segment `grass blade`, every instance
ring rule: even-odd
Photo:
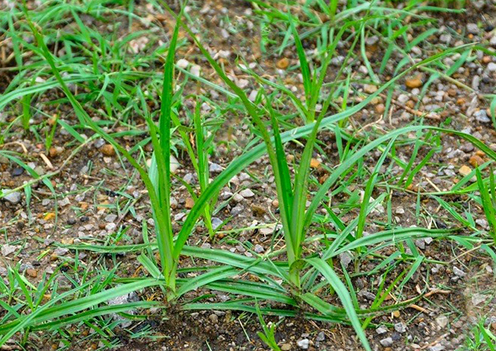
[[[323,274],[340,299],[347,314],[351,324],[353,327],[364,348],[368,351],[372,351],[365,334],[361,326],[361,323],[355,310],[352,299],[349,292],[343,282],[339,278],[332,268],[323,259],[317,258],[310,258],[305,260],[309,263]]]

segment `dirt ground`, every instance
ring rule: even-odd
[[[59,246],[83,243],[105,244],[111,242],[141,244],[142,221],[149,217],[150,204],[138,175],[129,164],[115,155],[102,153],[103,140],[96,139],[78,150],[72,136],[57,128],[53,146],[60,148],[45,156],[44,144],[17,125],[0,147],[20,154],[26,163],[43,172],[57,171],[50,179],[57,192],[57,199],[43,183],[34,183],[28,208],[25,193],[17,204],[0,199],[0,227],[2,250],[0,275],[6,277],[8,266],[19,264],[29,281],[34,284],[76,258],[88,269],[111,268],[118,261],[120,274],[130,276],[140,274],[136,254],[105,255],[65,249]],[[385,304],[416,298],[427,287],[431,294],[398,311],[374,317],[367,333],[374,350],[469,350],[465,343],[475,325],[482,319],[496,334],[496,297],[494,263],[481,250],[467,249],[453,241],[435,240],[416,243],[427,260],[403,288],[402,297],[390,295]],[[467,131],[495,150],[496,132],[492,123],[476,119],[477,111],[489,109],[489,102],[480,95],[496,93],[495,72],[488,71],[487,64],[496,60],[481,52],[478,59],[468,62],[449,80],[440,79],[430,87],[425,99],[418,104],[415,92],[403,83],[394,93],[394,102],[388,116],[383,113],[380,100],[353,116],[350,122],[357,131],[363,128],[389,130],[410,124],[414,116],[412,110],[437,112],[423,122],[435,125],[449,124],[450,128]],[[164,316],[157,314],[124,328],[117,326],[109,337],[120,350],[267,350],[257,335],[261,328],[255,315],[230,311],[205,311],[193,312],[174,310]],[[271,232],[253,228],[262,225],[274,226],[278,218],[268,159],[264,157],[248,168],[220,193],[223,207],[215,216],[222,221],[228,220],[214,242],[209,241],[204,228],[199,227],[189,240],[192,245],[204,245],[240,253],[246,246],[268,248],[271,244]],[[280,55],[260,52],[259,27],[247,25],[254,7],[249,1],[238,2],[209,0],[192,4],[189,14],[203,30],[199,35],[210,48],[226,52],[225,68],[238,82],[245,78],[234,62],[237,57],[257,64],[256,70],[271,78],[280,75],[277,63],[285,57],[293,64],[297,62],[296,52],[287,49]],[[478,151],[453,135],[442,135],[439,142],[442,148],[415,178],[415,188],[403,191],[377,187],[373,195],[375,199],[384,191],[391,191],[394,223],[405,227],[421,224],[430,228],[456,228],[459,236],[470,234],[429,196],[418,195],[417,190],[428,191],[450,189],[462,166],[470,166]],[[283,351],[305,349],[301,340],[308,340],[308,350],[362,350],[352,328],[298,318],[268,317],[268,321],[278,323],[276,337]],[[487,1],[484,6],[468,5],[466,14],[434,14],[438,27],[450,27],[462,43],[478,40],[485,43],[495,36],[496,10],[493,2]],[[209,161],[224,167],[249,144],[253,132],[242,116],[228,115],[216,135],[221,141]],[[27,350],[90,350],[107,348],[97,337],[88,338],[89,328],[85,326],[68,326],[66,336],[47,332],[32,337]],[[360,260],[351,264],[349,268],[360,305],[365,308],[370,307],[371,293],[380,283],[381,275],[360,275],[375,268],[377,260]],[[13,189],[33,179],[21,166],[0,157],[0,187]],[[177,229],[189,206],[189,193],[176,178],[173,182],[174,225]],[[328,167],[340,161],[333,133],[323,131],[319,137],[325,147],[317,156]],[[216,81],[216,75],[189,42],[179,50],[178,57],[200,66],[204,77]],[[177,156],[180,166],[176,174],[180,178],[195,178],[185,151],[179,150]],[[371,233],[380,230],[388,220],[385,210],[371,213],[367,231]],[[76,123],[76,117],[68,104],[57,107],[48,104],[43,107],[49,115],[56,110],[68,123]],[[367,48],[372,66],[380,65],[384,48],[373,45]],[[3,69],[0,73],[0,95],[16,74]],[[243,29],[225,34],[226,18],[244,23]],[[144,1],[136,1],[135,13],[156,15]],[[483,26],[479,35],[468,37],[467,24],[481,22]],[[408,162],[412,151],[408,145],[397,149],[397,157]],[[145,139],[140,135],[122,137],[122,143],[132,146]],[[236,202],[231,195],[248,188],[255,194]],[[393,281],[409,265],[400,263],[386,278]],[[352,208],[341,219],[346,224],[358,215],[360,208]],[[52,89],[42,100],[47,101],[63,98],[62,92]],[[420,58],[432,54],[429,44],[418,43]],[[381,153],[376,151],[365,160],[366,167],[373,167]],[[468,205],[469,195],[454,195],[448,200]],[[283,78],[300,89],[295,72],[291,71]],[[392,76],[395,63],[393,58],[391,64],[380,77],[386,80]],[[298,157],[302,150],[300,145],[292,144],[287,150]],[[334,201],[344,206],[349,199],[341,192]],[[443,33],[439,31],[429,39],[430,43],[441,42]],[[474,216],[484,217],[482,208],[470,208]],[[66,277],[60,276],[59,286],[74,284]],[[247,79],[246,91],[256,90],[253,80]],[[7,112],[2,118],[9,123],[16,114]],[[316,177],[327,172],[321,167],[313,170]],[[309,50],[317,44],[310,39],[304,43]],[[49,158],[53,168],[49,169],[40,154]],[[350,189],[363,188],[365,184],[350,184]],[[142,330],[147,337],[130,338]],[[386,247],[381,253],[385,257],[392,252]],[[210,301],[224,298],[216,292]],[[339,55],[346,55],[347,46],[343,46]],[[418,157],[423,157],[428,151],[422,148]],[[72,344],[61,342],[71,336]],[[480,78],[474,90],[474,76]],[[68,275],[77,276],[78,272],[68,271]],[[469,87],[463,90],[456,82]]]

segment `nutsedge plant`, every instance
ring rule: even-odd
[[[417,237],[454,238],[457,234],[448,229],[396,228],[380,231],[370,236],[364,235],[367,216],[387,195],[372,200],[371,194],[378,182],[380,169],[387,157],[393,159],[395,142],[405,135],[425,132],[451,133],[470,142],[496,161],[496,153],[471,135],[442,128],[422,125],[402,127],[358,144],[353,148],[340,146],[340,164],[332,168],[328,178],[311,194],[310,161],[318,145],[319,132],[327,128],[348,142],[352,139],[342,129],[347,118],[356,113],[410,72],[441,60],[449,55],[469,49],[470,45],[447,50],[415,64],[404,70],[356,105],[347,108],[346,97],[340,106],[334,102],[335,85],[329,94],[325,82],[329,65],[338,43],[352,27],[355,36],[352,47],[364,38],[364,27],[369,20],[368,16],[356,21],[348,20],[338,30],[330,29],[327,41],[320,49],[326,53],[319,69],[312,68],[297,30],[297,20],[289,13],[282,14],[288,24],[288,40],[294,41],[303,78],[305,99],[304,104],[285,87],[253,74],[255,80],[289,96],[305,125],[299,126],[281,123],[281,110],[277,95],[269,93],[267,88],[261,87],[256,104],[230,79],[197,37],[182,21],[182,14],[171,13],[176,19],[165,62],[158,125],[148,110],[145,96],[139,88],[137,93],[147,123],[154,152],[150,167],[143,166],[112,136],[93,121],[68,86],[60,71],[62,62],[50,52],[40,29],[31,21],[27,10],[25,14],[35,38],[37,48],[72,106],[81,124],[88,127],[112,145],[138,172],[148,192],[155,226],[156,241],[149,240],[146,225],[143,230],[145,244],[126,246],[77,245],[71,247],[99,252],[142,252],[137,258],[151,277],[118,278],[115,271],[108,273],[103,285],[85,297],[82,292],[97,282],[95,277],[44,304],[42,296],[51,284],[32,286],[15,270],[9,271],[10,286],[17,286],[23,293],[25,304],[33,313],[20,316],[18,307],[9,307],[0,327],[1,344],[17,332],[24,330],[41,330],[87,320],[105,314],[160,305],[156,302],[144,302],[101,307],[109,299],[134,291],[157,286],[163,289],[167,306],[174,303],[184,310],[224,309],[257,313],[263,328],[262,339],[274,350],[279,349],[275,337],[275,327],[266,324],[262,316],[268,314],[286,317],[304,316],[315,320],[352,325],[365,349],[370,350],[364,329],[374,317],[411,304],[412,300],[390,306],[382,306],[387,293],[397,285],[403,287],[425,259],[421,254],[409,256],[399,253],[385,260],[384,265],[399,258],[414,261],[410,270],[402,272],[389,287],[381,286],[382,293],[367,310],[360,310],[348,272],[342,278],[334,264],[335,259],[342,253],[373,254],[384,246],[401,245]],[[194,146],[181,131],[181,123],[173,108],[175,101],[174,61],[180,26],[189,33],[202,53],[221,79],[234,93],[261,138],[261,142],[237,158],[210,183],[205,133],[198,100],[193,116],[193,124],[196,135]],[[187,245],[188,238],[202,216],[212,238],[211,215],[218,193],[233,177],[264,155],[268,155],[274,177],[282,224],[283,246],[277,251],[250,258],[224,250],[207,249]],[[328,235],[316,236],[312,231],[317,211],[328,198],[329,191],[370,152],[377,149],[383,152],[372,172],[366,186],[358,217],[345,224],[336,219],[338,229]],[[178,128],[199,179],[200,193],[178,233],[173,232],[170,207],[172,130]],[[205,302],[202,296],[192,301],[178,300],[185,294],[201,287],[231,294],[237,298],[223,302]],[[207,260],[221,266],[193,267],[203,273],[193,278],[184,278],[178,274],[188,272],[179,266],[180,255]],[[494,217],[494,178],[489,179],[490,191],[485,191],[487,182],[477,173],[478,185],[486,215]],[[286,144],[296,140],[305,147],[294,168],[286,162]],[[333,0],[329,8],[319,1],[335,24],[354,14],[355,8],[336,14],[337,2]],[[26,127],[31,116],[27,105],[32,95],[23,95],[23,120]],[[310,241],[325,244],[316,252],[304,251]],[[326,298],[333,295],[340,299],[341,306],[331,304]],[[398,186],[407,186],[413,180],[402,175]],[[421,162],[416,172],[431,158],[431,152]],[[348,92],[351,79],[349,74],[343,87]],[[344,62],[335,80],[340,79],[345,68]],[[288,308],[272,307],[271,303],[282,304]],[[339,113],[329,114],[330,105]],[[158,251],[159,263],[155,259],[154,250]],[[242,273],[246,274],[257,279],[246,279]],[[11,289],[1,282],[1,289]],[[305,304],[311,306],[313,310],[304,309]],[[277,10],[267,7],[266,13]],[[418,141],[414,152],[422,145]],[[413,160],[403,168],[413,166]],[[495,224],[491,222],[493,233]]]
[[[166,289],[167,302],[172,301],[178,297],[176,289],[176,275],[179,256],[189,234],[184,232],[175,241],[173,236],[170,214],[170,176],[171,136],[170,132],[171,124],[171,110],[173,95],[173,77],[175,49],[178,35],[178,26],[174,29],[169,48],[164,69],[162,100],[158,128],[147,114],[147,120],[154,149],[151,166],[147,169],[140,165],[129,152],[92,120],[67,86],[58,69],[54,58],[48,49],[40,32],[34,23],[29,22],[37,43],[52,70],[54,75],[73,107],[82,125],[87,125],[116,148],[139,173],[147,189],[152,206],[153,215],[155,222],[157,243],[160,260],[160,274],[151,274],[156,278],[164,281],[160,285]],[[158,266],[151,264],[154,259],[141,257],[142,261],[148,263],[146,266],[152,273],[156,273]],[[29,18],[27,11],[25,16]],[[196,218],[191,220],[196,222]]]

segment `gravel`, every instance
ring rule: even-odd
[[[183,59],[179,59],[176,64],[179,68],[186,69],[188,67],[189,63],[187,60]]]
[[[190,69],[190,73],[194,76],[198,77],[200,76],[201,68],[199,65],[192,65]]]
[[[300,347],[300,348],[305,350],[309,348],[309,344],[310,344],[309,340],[305,338],[305,339],[298,340],[297,343],[298,347]]]
[[[436,318],[436,322],[439,328],[441,329],[445,328],[448,324],[449,323],[449,319],[448,317],[444,315],[441,315]]]
[[[105,221],[108,223],[113,222],[117,219],[117,215],[115,214],[110,214],[105,217]]]
[[[401,104],[405,104],[409,99],[408,95],[404,94],[400,94],[397,99]]]
[[[17,246],[6,244],[2,245],[0,252],[1,251],[2,256],[7,256],[16,251],[18,248]]]
[[[468,23],[466,26],[468,33],[476,35],[479,34],[479,28],[477,24],[475,23]]]
[[[415,244],[419,249],[424,250],[426,246],[425,243],[425,242],[422,238],[420,239],[415,240]]]
[[[15,167],[17,168],[14,168],[11,174],[13,177],[17,177],[23,174],[24,172],[24,168],[20,167]]]
[[[213,324],[217,324],[218,322],[218,317],[215,313],[211,313],[213,314],[210,314],[208,318],[209,318],[209,319]]]
[[[380,335],[384,334],[388,332],[388,329],[384,326],[380,326],[376,329],[376,333]]]
[[[341,264],[346,268],[348,267],[351,262],[352,262],[353,258],[348,252],[343,252],[345,253],[341,253],[339,256]]]
[[[479,90],[480,80],[480,76],[476,75],[475,75],[472,80],[472,89],[477,90]]]
[[[62,207],[64,207],[70,205],[71,203],[70,199],[67,197],[65,197],[65,198],[59,201],[58,200],[58,205]]]
[[[239,205],[237,205],[231,209],[230,213],[232,216],[236,216],[243,212],[244,210],[244,206],[237,204]]]
[[[472,304],[475,306],[479,305],[487,300],[488,296],[487,296],[483,294],[478,293],[474,293],[471,297]]]
[[[216,230],[223,222],[222,220],[216,217],[212,217],[211,219],[211,223],[214,230]]]
[[[19,203],[21,201],[22,195],[20,192],[12,192],[3,197],[3,199],[9,202],[14,205]],[[3,189],[2,192],[5,192],[10,191],[9,189]]]
[[[388,347],[393,345],[393,339],[390,337],[388,337],[380,340],[380,344],[385,347]]]
[[[366,44],[368,45],[372,45],[376,44],[379,40],[379,37],[375,35],[374,36],[368,37],[366,40]]]
[[[262,253],[266,250],[259,244],[256,244],[254,247],[254,251],[257,253]]]
[[[242,190],[239,194],[244,198],[250,198],[255,196],[254,192],[250,189],[246,189]]]
[[[404,333],[406,332],[406,328],[405,324],[404,324],[400,322],[401,323],[397,323],[394,325],[394,329],[399,333]]]
[[[490,40],[490,45],[494,47],[496,47],[496,33]]]
[[[460,269],[455,266],[453,266],[453,272],[454,272],[456,276],[463,277],[467,274],[466,273]]]
[[[216,163],[210,163],[209,167],[209,171],[212,173],[219,173],[223,171],[224,169],[223,167]]]
[[[233,200],[236,202],[240,202],[244,200],[244,197],[239,193],[235,194],[234,193]]]
[[[108,301],[109,306],[110,305],[120,305],[132,302],[136,302],[140,300],[139,299],[138,295],[134,292],[127,294],[115,298]],[[117,321],[121,321],[121,326],[125,328],[130,326],[133,322],[130,320],[117,314],[111,314],[112,318]],[[136,310],[129,310],[125,312],[129,314],[134,314]]]
[[[476,98],[471,113],[465,115],[472,116],[472,120],[464,120],[461,123],[459,116],[465,114],[466,109],[474,96],[456,87],[449,83],[445,83],[444,87],[434,83],[433,88],[428,89],[424,103],[421,101],[417,104],[420,93],[418,88],[409,89],[408,92],[404,91],[400,91],[400,95],[393,95],[399,104],[406,105],[413,109],[417,109],[421,112],[439,109],[444,110],[445,109],[457,124],[452,125],[457,128],[471,128],[467,125],[471,123],[474,134],[477,130],[485,136],[489,136],[486,129],[491,121],[486,110],[487,105],[480,96]],[[453,333],[457,333],[460,328],[454,328],[447,316],[443,315],[430,314],[429,316],[424,316],[426,326],[417,328],[419,324],[417,319],[408,324],[408,328],[402,323],[394,323],[400,319],[392,320],[389,329],[383,326],[378,327],[375,332],[372,329],[371,333],[376,334],[372,341],[374,342],[373,348],[377,350],[381,349],[381,347],[388,348],[394,345],[394,349],[400,349],[404,346],[400,340],[413,336],[416,342],[422,345],[427,349],[438,351],[444,349],[452,349],[445,343],[435,345],[439,340],[433,342],[437,336],[433,335],[434,330],[430,330],[428,326],[431,322],[434,328],[444,329],[448,327],[453,329]],[[270,186],[264,189],[260,186],[254,187],[251,177],[239,175],[221,191],[220,200],[227,200],[234,196],[232,195],[241,189],[245,189],[238,193],[223,212],[219,212],[222,218],[212,217],[212,226],[216,229],[220,226],[225,215],[230,213],[234,216],[237,216],[233,226],[239,225],[244,227],[249,225],[254,219],[251,214],[255,212],[253,209],[255,194],[260,202],[259,204],[273,211],[277,206],[270,206],[270,200],[274,197]],[[115,220],[117,219],[115,215],[106,215],[111,211],[104,212],[92,213],[91,206],[87,211],[77,212],[72,212],[72,209],[67,209],[63,215],[61,223],[65,222],[73,226],[72,228],[66,226],[68,236],[72,235],[77,239],[78,233],[82,233],[85,237],[92,235],[100,235],[98,228],[110,223],[111,225],[105,229],[115,229]],[[453,78],[459,80],[466,85],[471,85],[474,90],[481,94],[487,94],[491,88],[491,84],[494,80],[494,72],[496,72],[496,62],[492,62],[481,54],[478,54],[476,60],[470,64],[465,64],[457,73],[463,73],[460,78]],[[479,36],[479,38],[473,39],[469,36],[469,40],[473,41],[480,41],[483,46],[487,39],[492,46],[496,48],[496,31],[490,33],[488,29],[480,29],[476,23],[470,23],[467,25],[460,23],[456,23],[456,30],[461,28],[457,35],[455,31],[452,31],[456,37],[448,33],[447,28],[454,27],[451,23],[458,22],[452,17],[451,21],[447,20],[441,24],[438,36],[441,43],[449,43],[453,44],[456,40],[467,42],[468,39],[462,38],[467,32]],[[458,159],[452,161],[456,168],[446,169],[441,169],[443,173],[437,173],[434,167],[425,169],[428,178],[432,179],[434,184],[439,184],[435,179],[439,179],[443,182],[438,187],[443,188],[447,186],[446,184],[452,182],[451,177],[460,178],[455,173],[459,167],[468,161],[474,151],[472,144],[466,143],[459,149],[463,152],[454,156]],[[308,349],[324,349],[328,344],[314,345],[310,346],[312,341],[323,342],[327,339],[324,332],[319,332],[319,329],[311,329],[314,333],[311,338],[308,334],[290,335],[281,334],[281,350]],[[468,275],[462,270],[466,266],[454,267],[446,267],[437,265],[432,268],[432,272],[437,272],[435,278],[443,282],[448,283],[444,279],[449,281],[450,276],[454,276],[458,279]],[[398,222],[407,225],[411,225],[412,213],[412,208],[408,202],[409,198],[407,197],[394,205],[393,210],[398,216]],[[208,77],[210,72],[208,69],[204,71],[200,69],[200,66],[196,65],[192,58],[186,57],[193,61],[182,59],[177,61],[176,66],[189,71],[194,75],[198,76],[201,74]],[[249,81],[245,79],[238,79],[243,76],[236,77],[236,67],[231,67],[234,81],[248,93],[250,101],[255,101],[258,92],[255,87],[251,86]],[[224,169],[220,164],[228,164],[231,155],[226,150],[218,153],[221,157],[215,156],[211,158],[217,163],[209,163],[209,171],[214,174],[220,172]],[[240,237],[241,242],[253,242],[253,251],[259,253],[263,253],[265,242],[266,238],[251,236],[251,231],[246,231],[246,234],[241,234]],[[364,279],[360,279],[357,285],[362,291],[361,296],[368,300],[372,300],[376,298],[374,294],[364,289],[372,289],[370,284],[373,280]],[[174,193],[177,198],[171,198],[171,207],[179,211],[183,211],[185,202],[186,193],[181,190]],[[214,42],[211,47],[217,51],[215,59],[221,58],[228,61],[233,61],[237,54],[235,47],[232,51],[222,50],[218,50]],[[11,199],[5,198],[4,202],[0,203],[1,212],[4,208],[11,203],[16,204],[22,202],[24,196],[22,191],[19,193],[11,193]],[[224,326],[220,325],[214,328],[208,325],[218,323],[220,318],[218,315],[205,312],[203,317],[207,319],[206,328],[218,329],[219,334]],[[197,176],[191,173],[185,174],[192,169],[189,165],[184,164],[184,171],[181,172],[181,176],[185,175],[185,181],[193,186],[198,183]],[[297,79],[292,80],[292,74],[298,71],[292,70],[281,71],[283,75],[282,79],[291,79],[288,89],[292,90],[296,95],[299,91],[293,91],[297,86]],[[61,201],[67,201],[67,206],[72,202],[75,208],[79,206],[79,202],[83,202],[84,196],[75,193],[79,190],[77,188],[72,190],[74,195],[71,194],[70,201],[67,198]],[[413,114],[402,112],[401,106],[397,106],[398,112],[398,118],[393,119],[398,121],[399,126],[408,119],[412,118]],[[21,248],[6,244],[1,245],[2,254],[10,255],[9,258]],[[352,262],[353,256],[347,253],[342,253],[339,257],[340,262],[344,267],[348,267]],[[78,217],[87,212],[90,217],[89,222],[83,224],[93,223],[94,231],[86,225],[84,226],[77,222]],[[367,69],[358,59],[354,64],[353,71],[359,74],[367,75]],[[428,52],[422,52],[426,45],[419,45],[419,47],[413,47],[412,51],[415,55],[414,60],[421,60],[419,56],[428,54]],[[228,32],[223,28],[221,28],[220,38],[230,38],[228,45],[235,42],[232,32]],[[469,295],[466,300],[476,305],[481,303],[485,296]],[[93,168],[91,173],[86,165],[80,172],[90,175],[101,178],[98,168]],[[375,45],[380,44],[378,35],[366,38],[366,45]],[[416,246],[423,250],[427,249],[428,239],[419,239],[415,241]],[[295,56],[290,52],[284,52],[282,56],[288,56],[291,66],[298,64]],[[141,219],[135,218],[139,222],[149,219],[145,211],[150,208],[146,200],[147,196],[143,196],[145,205],[145,210]],[[259,230],[258,234],[270,236],[274,233],[274,228],[263,228]],[[447,66],[452,66],[458,58],[459,54],[443,60]],[[341,65],[345,58],[344,56],[340,56],[333,59],[332,65]],[[235,247],[232,244],[228,249],[243,253],[247,251],[240,245]],[[377,87],[371,84],[364,87],[364,90],[369,93],[377,91]],[[53,204],[53,199],[50,203],[47,198],[47,202],[43,204],[43,211],[48,212]],[[135,190],[143,190],[140,188],[136,187],[130,191],[137,199],[143,195]],[[487,221],[477,218],[476,223],[483,228],[487,228]],[[54,253],[60,256],[67,254],[72,256],[72,252],[64,251],[66,252],[58,251],[63,249],[58,248]],[[106,143],[102,138],[95,141],[95,145],[98,149]],[[401,320],[409,320],[409,315],[406,309],[404,313],[402,310]],[[185,214],[177,214],[174,211],[173,215],[176,220],[180,220],[184,218]],[[263,214],[256,217],[257,224],[264,224],[262,217],[267,215]],[[375,116],[373,107],[367,113],[367,117],[371,119]],[[236,138],[240,137],[246,130],[240,125],[238,131],[242,134],[235,134]],[[16,210],[21,206],[9,206],[6,211],[12,211]],[[14,172],[21,172],[22,169],[13,172],[5,171],[7,177],[11,174],[15,176]],[[212,14],[216,14],[215,9],[208,9],[208,4],[204,7]],[[13,188],[18,185],[5,183],[5,187]],[[262,160],[258,165],[261,167],[266,165],[266,161]],[[281,330],[277,333],[283,333],[287,331],[281,324]],[[208,110],[208,104],[202,105],[202,110]],[[73,169],[79,169],[80,165],[76,162]],[[74,183],[77,182],[77,174],[73,174]],[[306,49],[313,55],[313,48],[310,47]],[[377,59],[377,57],[371,57],[372,65]],[[491,148],[496,151],[496,144],[492,144]],[[87,222],[89,217],[82,217],[85,219],[80,222]],[[446,145],[456,147],[456,145],[451,142]],[[360,89],[363,85],[358,83],[356,88]],[[216,99],[215,95],[214,91],[211,95],[212,99]],[[373,49],[369,47],[367,50],[367,55]],[[24,250],[20,255],[24,261]],[[476,1],[477,5],[479,2],[483,6],[484,1]],[[380,99],[378,99],[377,105],[382,105]],[[85,200],[92,206],[92,200]],[[351,340],[346,340],[347,332],[344,339],[351,344]],[[52,240],[57,241],[59,238],[55,236]],[[91,199],[91,194],[89,191],[87,197]],[[90,177],[88,186],[92,185]],[[445,313],[449,316],[449,311],[442,311]],[[252,190],[244,188],[252,186]],[[217,243],[211,245],[217,248]],[[268,198],[262,199],[263,194]],[[340,346],[336,346],[336,350],[344,350],[337,348]],[[454,93],[450,93],[449,90],[454,90]],[[437,175],[442,178],[433,178]],[[429,269],[428,265],[422,268]],[[455,103],[459,99],[461,103]],[[479,123],[485,123],[485,125],[479,125]],[[108,199],[113,202],[116,199]],[[0,275],[2,271],[2,267],[0,267]],[[495,2],[491,0],[486,3]],[[376,231],[371,228],[372,233]],[[209,243],[204,244],[210,247]],[[55,161],[60,161],[60,157]],[[66,191],[66,187],[61,190]],[[445,224],[450,226],[450,222]],[[180,225],[180,223],[175,223],[175,225]],[[429,251],[430,256],[433,251]],[[453,298],[453,293],[449,299]],[[424,187],[423,182],[420,186]],[[56,263],[51,264],[55,267]],[[484,28],[485,24],[481,22]],[[486,30],[487,34],[482,32]],[[383,47],[381,44],[379,50]],[[37,170],[38,174],[42,172]],[[13,179],[16,181],[22,179]],[[331,339],[326,341],[330,343]],[[243,142],[242,138],[238,139]],[[426,333],[422,334],[425,329]],[[9,236],[9,240],[13,240]],[[343,46],[344,50],[347,47]],[[279,77],[274,78],[279,80]],[[331,144],[328,148],[331,149]],[[336,146],[332,145],[333,149]],[[432,174],[432,177],[427,174]],[[442,111],[435,111],[440,113]],[[387,124],[383,126],[386,128]],[[187,328],[189,326],[183,325]],[[395,109],[395,115],[397,110]],[[81,196],[81,198],[76,197]],[[260,242],[260,244],[255,243]]]

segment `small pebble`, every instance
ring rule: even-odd
[[[388,332],[388,329],[384,326],[380,326],[376,329],[376,333],[380,335],[384,334]]]
[[[180,212],[182,213],[179,213],[174,216],[174,219],[177,223],[177,221],[181,221],[182,219],[186,217],[186,213]]]
[[[484,162],[484,161],[481,157],[477,155],[474,155],[470,157],[469,162],[473,167],[477,167],[483,164]]]
[[[406,104],[406,103],[409,99],[408,95],[404,94],[400,94],[398,97],[398,102],[400,102],[402,104]]]
[[[309,348],[309,340],[307,339],[302,339],[297,341],[297,344],[300,348],[305,350]]]
[[[239,193],[237,193],[233,195],[233,200],[236,202],[240,202],[244,200],[244,197]]]
[[[194,76],[199,77],[200,75],[201,67],[198,65],[192,65],[190,69],[190,73]]]
[[[466,274],[465,272],[455,266],[453,266],[453,271],[455,274],[456,275],[460,277],[464,277]]]
[[[22,195],[21,194],[20,192],[12,192],[7,195],[3,197],[3,199],[15,205],[16,204],[18,204],[21,200]],[[11,191],[8,189],[3,189],[5,190],[1,190],[4,192]]]
[[[192,198],[187,198],[185,202],[185,207],[186,209],[190,209],[193,208],[195,202],[194,201]]]
[[[449,319],[448,317],[444,315],[441,315],[436,318],[436,322],[440,329],[442,329],[446,327],[448,325]]]
[[[408,88],[412,89],[421,87],[423,84],[422,80],[420,75],[417,76],[408,78],[405,80],[405,84]]]
[[[375,106],[375,111],[380,114],[383,114],[385,110],[385,105],[381,103]]]
[[[366,84],[364,86],[364,92],[370,94],[371,94],[377,91],[378,89],[376,85]]]
[[[486,301],[488,297],[489,296],[487,296],[483,294],[478,293],[474,293],[471,298],[472,302],[473,305],[476,306]]]
[[[394,329],[399,333],[403,333],[406,332],[406,327],[403,323],[399,322],[401,323],[397,323],[394,325]]]
[[[243,190],[239,193],[243,198],[250,198],[256,195],[254,193],[251,189],[245,189]]]
[[[105,217],[105,221],[108,223],[113,222],[117,219],[117,215],[115,214],[110,214]]]
[[[232,208],[230,212],[230,213],[232,216],[236,216],[243,212],[244,211],[244,207],[242,205],[238,204],[238,205]],[[241,198],[243,199],[242,196]],[[236,195],[238,195],[237,193]]]
[[[276,63],[276,67],[280,69],[286,69],[289,65],[289,60],[286,58],[282,58]]]
[[[415,245],[422,250],[424,250],[426,246],[425,244],[425,240],[421,239],[417,239],[416,241],[415,239]]]
[[[472,143],[466,143],[464,144],[459,148],[466,153],[469,153],[473,151],[474,149],[474,147]]]
[[[487,123],[491,122],[491,120],[488,116],[486,111],[483,109],[482,108],[481,110],[474,112],[473,116],[474,116],[476,120],[482,123]]]
[[[459,173],[463,176],[466,176],[470,174],[472,171],[473,170],[469,167],[465,165],[464,165],[459,169]]]
[[[210,163],[209,167],[209,171],[212,173],[219,173],[223,171],[224,169],[223,167],[216,163]]]
[[[376,44],[379,40],[379,37],[375,35],[373,36],[368,37],[365,41],[366,45],[367,45],[371,46]]]
[[[208,318],[209,318],[209,319],[213,324],[217,324],[218,322],[218,317],[215,313],[211,313],[213,314],[210,314]]]
[[[222,220],[216,217],[212,217],[211,219],[211,223],[214,230],[216,230],[223,222]]]
[[[27,269],[26,272],[30,277],[35,278],[37,277],[37,270],[35,269]]]
[[[13,169],[12,173],[11,173],[13,177],[16,177],[22,175],[24,172],[24,168],[20,167],[17,167]]]
[[[62,147],[58,146],[52,146],[49,150],[49,152],[48,153],[51,158],[55,158],[56,157],[62,153],[64,149]]]
[[[115,156],[116,153],[114,147],[110,144],[104,144],[100,149],[101,153],[106,156]]]
[[[258,94],[258,91],[256,90],[252,90],[249,95],[248,99],[252,102],[254,102],[255,101]]]
[[[58,200],[58,205],[62,207],[64,207],[70,205],[70,203],[71,203],[69,198],[67,197],[65,197],[65,198],[59,201]]]
[[[261,245],[257,244],[254,247],[254,251],[258,253],[261,253],[265,251],[264,249]]]
[[[352,261],[353,257],[348,252],[344,252],[340,254],[339,255],[340,261],[342,265],[346,268],[347,268]]]
[[[468,23],[466,26],[468,34],[469,33],[475,35],[479,34],[479,28],[477,24],[475,23]]]
[[[315,169],[319,167],[321,163],[318,159],[312,158],[310,162],[310,168],[314,168]]]
[[[435,345],[428,348],[428,351],[441,351],[445,350],[445,347],[439,343]]]
[[[179,68],[186,69],[188,67],[189,63],[187,60],[183,59],[179,59],[176,64]]]
[[[180,164],[178,160],[172,155],[170,157],[170,169],[171,173],[176,173],[179,168],[180,168]]]
[[[476,224],[477,224],[486,229],[488,229],[488,224],[487,220],[483,218],[480,218],[475,220]]]
[[[385,347],[388,347],[393,345],[393,339],[391,337],[387,337],[387,338],[380,340],[380,344]]]
[[[496,47],[496,33],[490,40],[490,42],[489,42],[491,46]]]
[[[7,244],[3,244],[5,245],[2,245],[0,251],[2,255],[3,256],[7,256],[16,251],[19,248],[16,246]]]

